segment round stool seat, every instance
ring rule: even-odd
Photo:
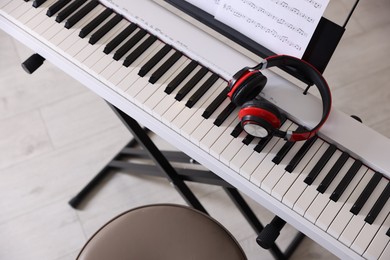
[[[77,259],[82,260],[106,260],[110,259],[123,260],[128,259],[147,260],[162,259],[177,260],[194,259],[205,260],[209,259],[218,260],[218,259],[231,260],[246,259],[244,252],[232,235],[220,224],[215,220],[204,214],[189,207],[179,205],[165,204],[158,204],[136,208],[128,211],[118,216],[106,224],[92,236],[80,252]]]

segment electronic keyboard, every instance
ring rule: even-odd
[[[190,22],[185,15],[179,15],[150,0],[109,0],[105,1],[83,0],[0,0],[0,27],[14,37],[79,81],[103,98],[172,144],[333,253],[343,259],[390,259],[390,179],[390,140],[335,109],[317,136],[306,141],[293,143],[274,137],[260,139],[247,135],[240,126],[237,116],[238,110],[227,97],[227,82],[235,72],[246,66],[252,66],[260,62],[244,54],[224,41]],[[311,94],[303,95],[301,89],[274,71],[266,70],[268,83],[259,98],[264,98],[285,111],[287,118],[282,126],[282,130],[295,130],[299,125],[310,128],[318,123],[322,112],[320,100]]]

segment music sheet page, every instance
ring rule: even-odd
[[[212,0],[186,0],[211,14],[218,20],[240,32],[265,47],[278,54],[287,54],[301,58],[330,0]]]

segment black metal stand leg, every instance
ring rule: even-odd
[[[167,160],[161,152],[150,139],[138,123],[137,121],[136,121],[120,110],[110,105],[112,109],[116,112],[117,116],[123,121],[130,132],[131,132],[138,143],[140,145],[147,151],[150,157],[154,162],[159,169],[164,173],[167,178],[177,190],[190,206],[207,214],[207,212],[192,192],[184,182],[176,176],[178,175],[176,171]]]
[[[224,188],[225,191],[235,204],[237,207],[241,212],[258,235],[262,232],[264,228],[252,210],[237,190],[233,188]],[[273,244],[269,249],[271,253],[275,258],[276,259],[280,260],[287,259],[286,257],[276,244]]]

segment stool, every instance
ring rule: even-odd
[[[77,258],[79,260],[102,260],[112,259],[123,260],[131,259],[144,260],[164,259],[174,260],[193,259],[206,260],[210,259],[215,260],[236,260],[247,259],[241,247],[235,239],[220,223],[203,213],[187,206],[168,204],[155,204],[132,209],[114,218],[96,232],[83,247]]]

